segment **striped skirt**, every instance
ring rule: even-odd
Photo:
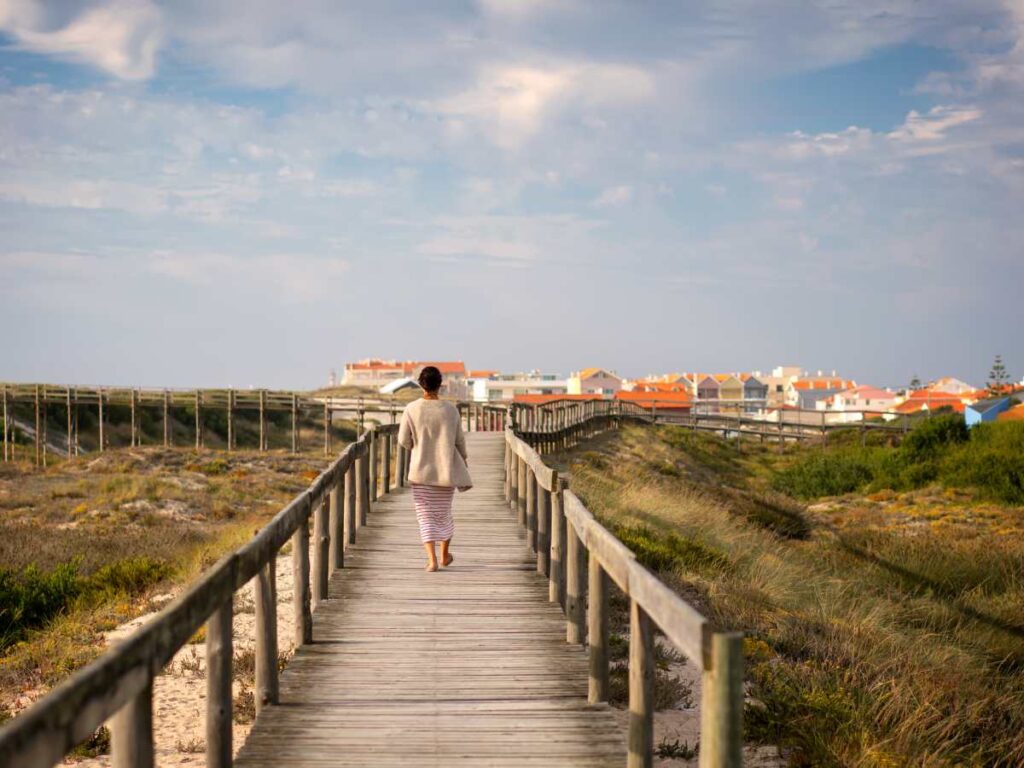
[[[413,499],[422,542],[446,541],[452,538],[454,531],[454,523],[452,513],[452,502],[455,489],[451,487],[444,487],[416,484],[412,484]]]

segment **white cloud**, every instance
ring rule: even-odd
[[[86,9],[66,20],[53,20],[53,4],[48,5],[41,0],[0,0],[0,28],[11,34],[24,49],[92,65],[124,80],[143,80],[152,76],[156,68],[156,59],[163,37],[161,12],[150,0],[120,0]]]
[[[604,189],[594,201],[595,207],[620,207],[632,201],[634,196],[634,191],[632,186],[626,185],[619,185]]]
[[[914,110],[910,111],[902,125],[887,135],[890,139],[901,142],[939,142],[947,138],[946,134],[951,129],[979,120],[982,116],[981,110],[971,106],[959,106],[937,105],[923,115]]]

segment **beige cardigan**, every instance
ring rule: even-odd
[[[409,473],[410,483],[436,486],[455,487],[466,490],[473,485],[466,462],[467,456],[464,436],[458,410],[452,403],[446,401],[419,399],[409,404],[403,412],[397,438],[400,445],[411,450]]]

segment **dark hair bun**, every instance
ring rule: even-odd
[[[442,375],[438,368],[434,366],[425,366],[419,375],[419,384],[425,391],[433,393],[438,391],[442,384]]]

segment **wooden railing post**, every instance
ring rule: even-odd
[[[368,439],[369,445],[368,449],[369,487],[369,501],[376,501],[378,497],[378,434],[375,428],[369,430],[368,435]]]
[[[551,492],[543,488],[540,484],[535,482],[536,488],[536,541],[537,571],[546,577],[550,574],[551,515],[552,515]]]
[[[525,531],[527,519],[527,509],[529,489],[529,480],[527,474],[527,463],[523,458],[517,456],[517,520],[522,530]]]
[[[330,501],[330,514],[329,525],[331,541],[330,546],[330,572],[344,567],[344,552],[347,540],[345,528],[346,524],[343,497],[344,478],[340,474],[333,479],[329,493]]]
[[[391,471],[392,449],[392,435],[390,431],[386,431],[384,435],[383,469],[382,476],[382,494],[389,494],[391,487]]]
[[[563,507],[563,493],[565,486],[565,480],[556,476],[554,486],[555,490],[551,496],[551,533],[549,584],[549,601],[559,603],[564,612],[565,606],[565,572],[566,550],[566,520]]]
[[[397,470],[398,476],[396,485],[399,487],[404,487],[406,483],[406,479],[408,456],[408,450],[403,446],[399,444],[398,451],[398,465]]]
[[[586,552],[573,524],[569,523],[566,531],[567,537],[566,597],[567,643],[583,644],[585,637],[586,573]]]
[[[703,674],[701,711],[700,768],[736,768],[742,764],[743,726],[742,719],[744,702],[743,679],[743,659],[742,632],[714,633],[711,638],[710,664],[706,666]]]
[[[504,479],[504,494],[506,503],[511,503],[512,494],[512,474],[510,469],[511,465],[511,459],[512,455],[511,446],[506,438],[504,448],[504,468],[505,472]],[[6,413],[6,400],[5,402],[5,415]],[[5,425],[6,423],[6,414],[5,416]],[[6,447],[5,449],[5,457],[6,455]]]
[[[511,512],[518,512],[520,488],[519,483],[519,461],[518,456],[513,450],[510,456],[508,469],[509,475],[510,496],[509,500]]]
[[[291,397],[291,452],[295,454],[298,450],[298,400],[297,396],[294,392]]]
[[[163,441],[164,447],[170,447],[172,442],[170,423],[170,393],[166,389],[163,394]]]
[[[232,451],[235,445],[234,424],[234,398],[232,389],[228,389],[227,394],[227,450]]]
[[[313,534],[314,538],[313,557],[313,608],[315,612],[320,603],[327,599],[330,560],[331,534],[329,528],[329,521],[331,509],[332,494],[328,493],[315,505]],[[336,494],[336,485],[334,492]]]
[[[311,604],[309,548],[310,540],[308,509],[307,514],[292,535],[293,593],[294,639],[296,647],[312,642],[312,609]]]
[[[532,467],[527,464],[526,475],[526,517],[527,539],[528,544],[535,553],[538,549],[538,484],[535,473]]]
[[[256,629],[255,646],[255,704],[257,715],[268,705],[276,704],[279,698],[277,625],[276,606],[276,556],[272,556],[256,577],[255,614]]]
[[[593,704],[607,701],[609,684],[609,658],[608,654],[609,630],[609,583],[607,575],[596,557],[590,556],[588,566],[589,573],[588,586],[588,631],[589,653],[589,702]]]
[[[206,768],[231,768],[233,754],[232,731],[232,663],[233,659],[232,622],[232,599],[230,597],[208,620],[206,630],[207,688],[206,736]]]
[[[631,600],[630,609],[629,674],[629,697],[628,768],[651,768],[653,759],[653,627],[649,618],[636,600]],[[702,753],[705,745],[702,740],[701,747]]]
[[[369,509],[369,492],[368,473],[369,459],[367,453],[364,451],[357,461],[356,472],[356,503],[357,511],[356,528],[361,528],[367,524]]]
[[[266,390],[259,390],[259,451],[266,451],[268,447],[267,422],[266,417]]]
[[[152,768],[154,764],[153,715],[152,697],[153,693],[153,683],[151,677],[142,691],[116,713],[111,720],[111,765],[115,768]]]
[[[200,450],[203,446],[203,431],[202,408],[202,396],[200,390],[196,390],[194,407],[195,415],[196,451]],[[100,394],[101,402],[101,406],[100,410],[101,418],[101,445],[102,443],[102,393]]]
[[[350,547],[356,543],[357,516],[356,501],[357,494],[356,461],[353,459],[345,473],[343,482],[344,488],[344,508],[345,546]]]

